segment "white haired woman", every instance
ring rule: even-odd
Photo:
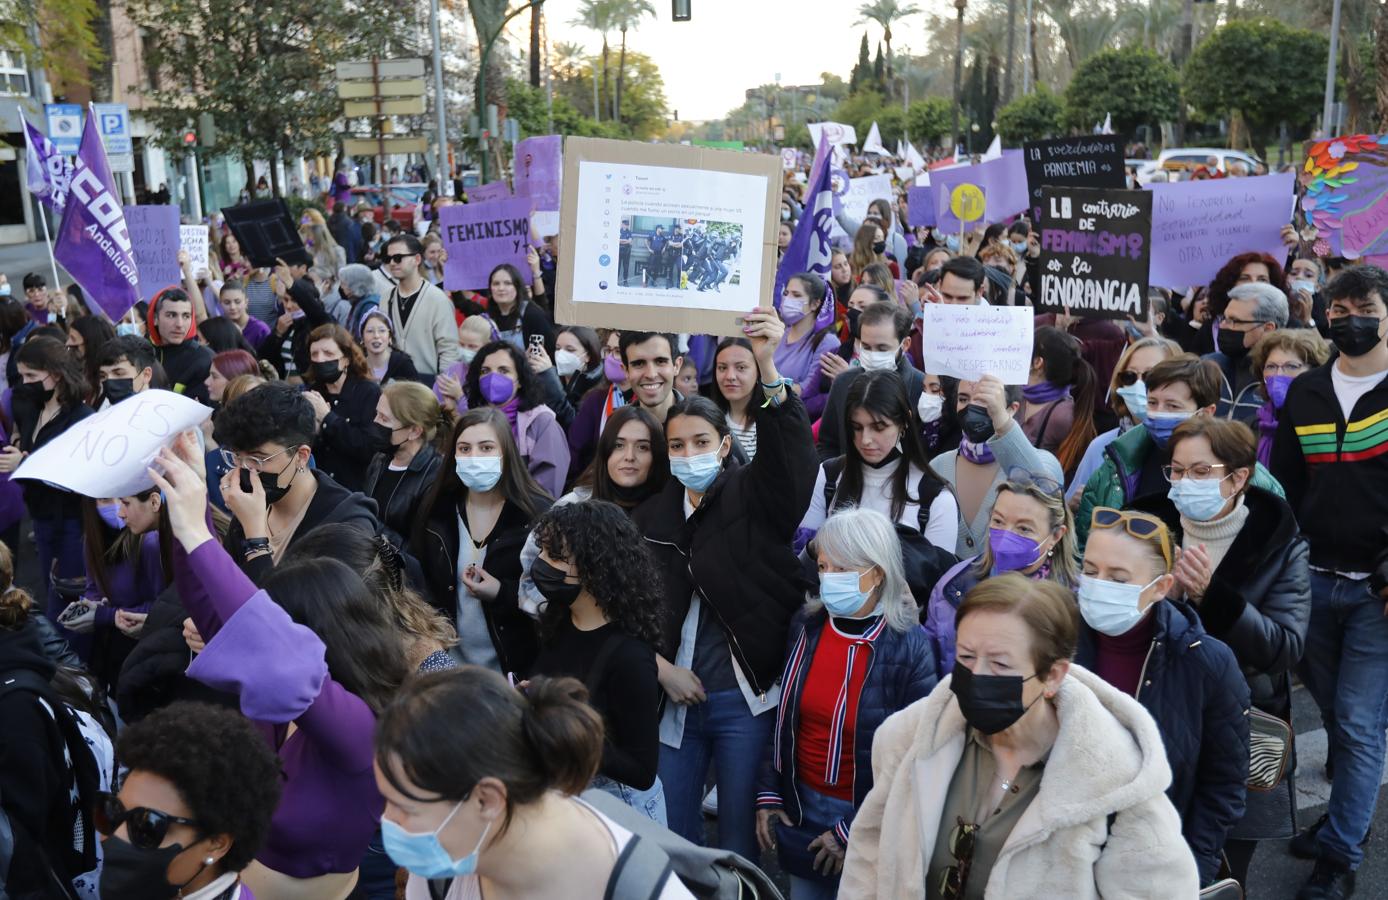
[[[929,694],[938,680],[931,645],[917,621],[918,610],[906,581],[897,534],[888,517],[874,510],[849,507],[836,512],[820,528],[811,547],[818,560],[819,589],[792,622],[776,728],[763,768],[757,799],[757,836],[763,850],[776,846],[781,866],[791,877],[791,900],[834,898],[855,812],[872,786],[872,740],[877,727],[889,716]]]

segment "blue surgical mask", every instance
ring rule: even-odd
[[[499,482],[502,472],[502,459],[498,456],[457,456],[455,460],[455,469],[458,477],[468,489],[480,492],[490,491]]]
[[[1170,485],[1168,496],[1175,507],[1184,517],[1193,521],[1207,522],[1217,517],[1227,501],[1220,489],[1223,478],[1196,479],[1188,475]]]
[[[854,571],[819,573],[820,591],[819,596],[827,612],[832,616],[849,617],[861,609],[868,600],[869,592],[861,590],[861,573]]]
[[[1309,294],[1315,294],[1317,287],[1315,281],[1304,280],[1294,280],[1289,283],[1289,287],[1294,291],[1303,291]]]
[[[1147,413],[1147,391],[1144,382],[1140,380],[1131,385],[1122,386],[1117,389],[1117,393],[1127,408],[1133,422],[1140,423],[1146,419]]]
[[[384,849],[395,864],[422,878],[429,879],[447,878],[468,875],[475,872],[481,848],[490,830],[491,822],[487,824],[473,851],[460,859],[454,861],[440,842],[437,836],[456,813],[464,801],[460,800],[438,828],[429,833],[414,833],[407,831],[392,821],[382,818],[381,825]]]
[[[1145,611],[1140,609],[1140,597],[1143,592],[1161,577],[1143,585],[1127,584],[1105,580],[1090,576],[1081,576],[1078,594],[1080,611],[1086,623],[1096,631],[1109,636],[1119,636],[1132,630],[1142,619]]]
[[[703,493],[712,485],[722,468],[722,461],[717,450],[708,453],[685,457],[671,456],[670,461],[670,471],[686,488],[697,493]]]
[[[1020,256],[1026,254],[1028,247],[1028,243],[1026,240],[1010,242],[1010,245],[1014,252]]]
[[[100,518],[109,528],[118,531],[125,527],[125,523],[119,515],[119,510],[120,504],[117,502],[108,504],[98,504],[96,508]]]
[[[1158,447],[1165,449],[1168,445],[1173,432],[1179,425],[1193,416],[1195,412],[1149,412],[1144,420],[1144,424],[1149,434]]]
[[[118,336],[139,335],[138,324],[131,322],[122,322],[117,325],[115,330]]]
[[[945,237],[945,247],[952,253],[959,253],[960,244],[958,235],[951,234]]]

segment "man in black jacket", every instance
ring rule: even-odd
[[[193,320],[193,305],[187,294],[180,288],[167,288],[156,295],[149,307],[148,335],[155,346],[156,358],[163,367],[171,389],[201,402],[208,401],[205,382],[209,374],[214,353],[196,340],[197,333]]]
[[[817,446],[820,462],[832,459],[845,453],[844,443],[852,437],[842,434],[844,404],[850,386],[865,371],[896,369],[907,389],[912,410],[916,408],[924,385],[924,374],[913,366],[907,356],[913,319],[908,311],[890,300],[870,304],[858,317],[856,338],[857,364],[834,378],[821,420]]]

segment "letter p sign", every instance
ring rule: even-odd
[[[124,124],[124,117],[116,113],[103,113],[100,117],[99,123],[102,134],[107,135],[119,135],[122,133]]]

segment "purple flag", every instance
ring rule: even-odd
[[[46,205],[59,213],[63,210],[73,170],[73,163],[71,159],[60,154],[44,134],[25,119],[24,123],[28,149],[26,156],[26,183],[28,191]]]
[[[111,321],[118,321],[139,299],[139,279],[121,203],[117,193],[97,127],[97,116],[87,116],[69,190],[69,201],[66,205],[53,252],[55,257],[105,312]]]
[[[514,156],[514,183],[516,196],[529,196],[535,201],[534,208],[540,211],[559,211],[562,170],[562,137],[558,135],[543,135],[524,139],[515,145]]]
[[[779,310],[782,294],[789,279],[799,273],[808,271],[819,275],[828,284],[830,280],[832,252],[830,237],[834,216],[834,198],[829,161],[830,145],[825,137],[821,136],[806,191],[807,204],[777,269],[773,299],[773,305]],[[835,310],[832,286],[827,292],[816,317],[815,328],[820,329],[832,324]]]
[[[444,285],[447,290],[486,289],[489,285],[489,276],[495,266],[506,262],[516,266],[526,284],[530,284],[532,273],[527,260],[531,198],[520,197],[488,202],[446,206],[440,212],[440,232],[447,255],[444,265]]]

